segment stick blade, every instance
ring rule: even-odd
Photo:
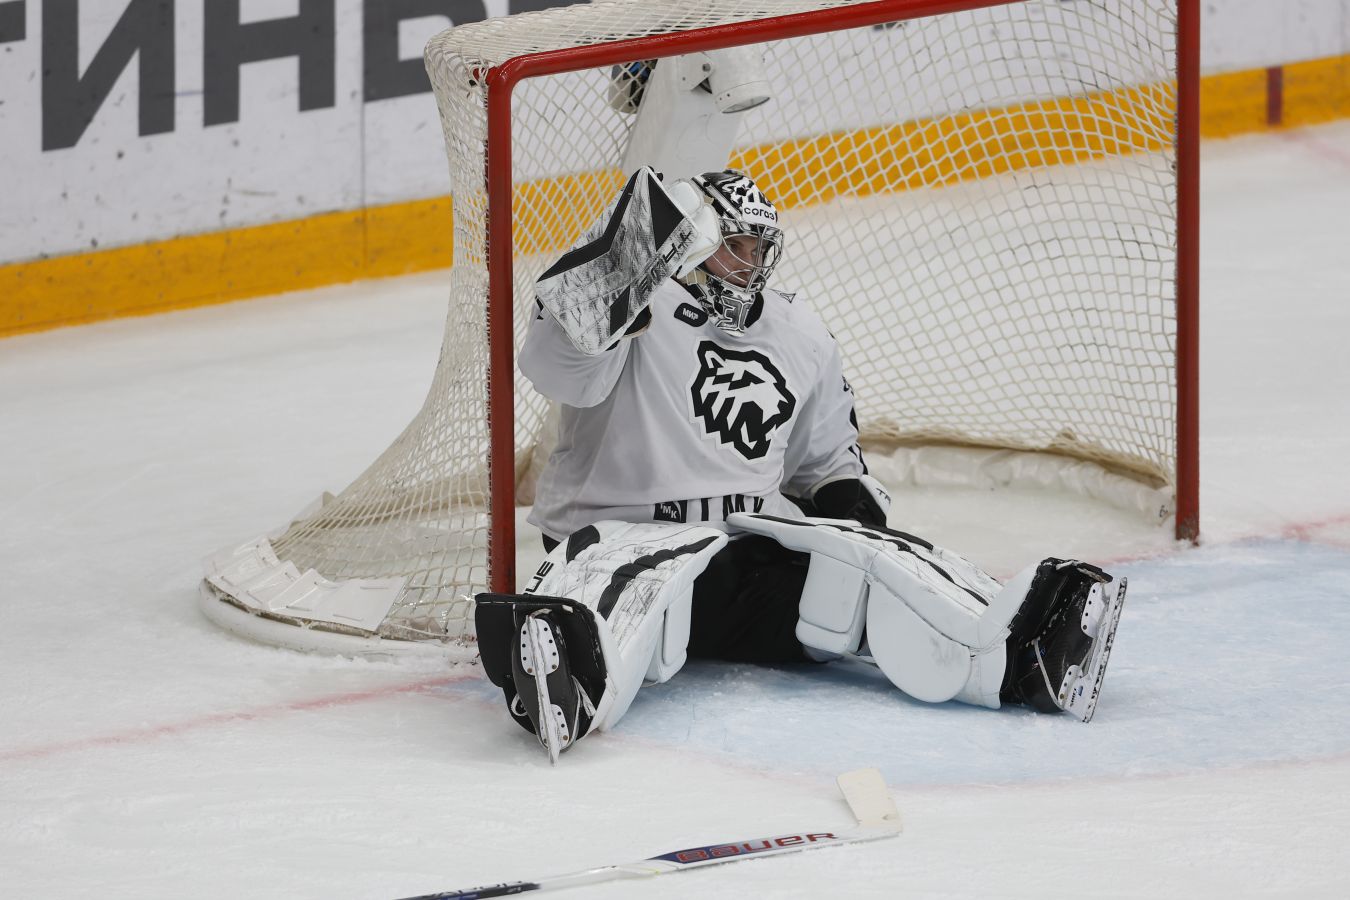
[[[881,827],[899,832],[904,829],[901,816],[881,774],[876,768],[866,768],[844,773],[838,776],[837,783],[842,794],[856,817],[859,824],[868,827]]]

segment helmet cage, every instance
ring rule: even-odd
[[[711,280],[733,291],[757,293],[765,287],[782,254],[783,232],[777,227],[778,211],[751,178],[733,169],[693,177],[693,181],[710,200],[713,210],[717,215],[724,248],[732,249],[726,239],[740,235],[747,235],[756,239],[749,260],[732,251],[731,256],[740,265],[725,275],[718,275],[709,270],[706,263],[702,267]],[[727,275],[744,273],[744,284],[731,280]]]
[[[708,271],[709,278],[720,283],[733,290],[757,293],[765,288],[772,273],[782,256],[783,232],[774,226],[747,223],[740,220],[722,217],[720,221],[723,245],[737,265],[722,276]],[[748,258],[744,258],[726,238],[748,236],[755,239]],[[744,283],[734,280],[731,276],[744,273]]]

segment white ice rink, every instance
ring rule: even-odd
[[[339,489],[362,470],[416,412],[434,370],[445,311],[445,272],[0,341],[0,898],[381,898],[554,874],[724,840],[846,826],[849,814],[832,786],[838,772],[871,764],[884,772],[907,822],[898,840],[741,863],[560,895],[606,897],[1350,897],[1350,384],[1350,123],[1206,144],[1203,159],[1202,545],[1192,549],[1128,514],[1024,491],[899,491],[892,523],[963,551],[1002,576],[1049,552],[1109,562],[1132,586],[1096,720],[910,702],[873,671],[847,665],[770,668],[694,663],[668,684],[645,689],[616,731],[587,738],[553,770],[474,666],[364,662],[306,655],[240,641],[207,623],[193,601],[203,555],[280,523],[326,489]]]

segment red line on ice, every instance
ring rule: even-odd
[[[1350,541],[1342,539],[1335,539],[1316,533],[1323,530],[1343,526],[1350,526],[1350,513],[1307,522],[1289,524],[1282,529],[1281,536],[1286,538],[1326,544],[1350,550]]]
[[[1342,167],[1350,167],[1350,153],[1324,139],[1304,128],[1297,130],[1278,132],[1279,136],[1289,142],[1299,145],[1318,157],[1337,164]]]
[[[368,690],[337,694],[245,710],[217,713],[185,720],[67,741],[10,750],[0,750],[0,762],[39,759],[82,750],[150,741],[169,736],[229,723],[257,721],[286,713],[336,707],[403,694],[419,693],[479,676],[475,673],[417,681]]]
[[[1319,532],[1342,526],[1350,526],[1350,514],[1338,514],[1324,518],[1273,526],[1270,530],[1253,531],[1248,534],[1225,538],[1213,546],[1263,538],[1271,538],[1309,542],[1350,551],[1350,540],[1333,537]],[[1108,567],[1171,557],[1190,549],[1190,545],[1182,541],[1178,541],[1172,545],[1101,560],[1089,560],[1100,565]],[[1201,527],[1201,546],[1204,546],[1204,523],[1202,518]],[[1005,579],[1014,573],[998,576]]]

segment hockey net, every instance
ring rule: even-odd
[[[650,60],[709,46],[754,43],[761,48],[773,100],[744,113],[730,165],[752,175],[781,209],[788,245],[774,284],[797,292],[818,310],[841,345],[866,448],[878,450],[933,444],[1040,451],[1093,462],[1144,486],[1164,518],[1177,491],[1178,163],[1178,0],[851,3],[758,0],[597,2],[460,26],[434,38],[425,53],[444,127],[453,190],[454,252],[449,309],[439,366],[421,413],[367,471],[337,497],[216,568],[241,570],[206,585],[204,603],[318,634],[472,647],[471,593],[508,584],[514,549],[513,503],[530,501],[530,482],[547,453],[549,406],[509,365],[535,309],[532,282],[601,211],[625,179],[620,163]],[[393,599],[379,624],[307,619],[279,600],[307,573],[312,585],[354,583]],[[542,60],[552,73],[514,80],[509,61]],[[492,104],[509,112],[508,128],[489,120]],[[248,593],[230,587],[250,582],[273,587]]]

